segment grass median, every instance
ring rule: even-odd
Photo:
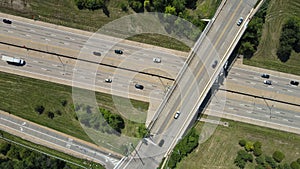
[[[82,128],[75,112],[72,97],[72,87],[35,79],[0,72],[0,101],[1,99],[0,109],[20,117],[36,123],[56,130],[70,135],[86,141],[93,142],[88,136]],[[113,113],[119,113],[116,106],[120,106],[125,113],[129,113],[133,112],[132,107],[126,105],[122,105],[122,101],[126,98],[117,97],[119,102],[114,102],[111,95],[103,93],[96,93],[97,104],[101,107],[109,110]],[[139,131],[133,130],[142,124],[140,123],[136,123],[125,119],[125,128],[122,130],[122,134],[131,136]],[[134,100],[130,100],[134,108],[136,108],[138,112],[147,112],[149,104],[148,103]],[[43,106],[44,108],[43,113],[39,113],[35,110],[37,106]],[[49,112],[52,112],[54,117],[49,116]]]
[[[189,169],[199,168],[204,169],[218,169],[222,168],[227,169],[233,169],[237,168],[234,163],[237,153],[241,148],[238,143],[240,139],[244,139],[254,141],[259,141],[262,143],[262,147],[263,153],[268,155],[272,155],[274,151],[279,150],[285,154],[285,158],[281,163],[290,162],[295,160],[299,157],[300,147],[300,135],[285,132],[272,129],[239,122],[224,119],[221,121],[225,121],[229,123],[229,127],[222,126],[218,126],[211,137],[205,142],[201,144],[189,155],[177,164],[177,168],[180,169],[182,168]],[[195,126],[197,132],[201,133],[204,123],[200,122]],[[246,169],[254,168],[254,164],[247,164]]]

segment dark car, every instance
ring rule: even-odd
[[[297,81],[292,81],[294,80],[290,81],[290,84],[293,85],[298,86],[299,84],[299,82]]]
[[[144,86],[139,84],[135,84],[135,88],[142,90],[143,90]]]
[[[12,24],[12,21],[7,19],[3,19],[3,22],[7,24]]]
[[[118,54],[123,54],[123,51],[121,50],[115,50],[115,53]]]
[[[93,54],[97,56],[101,56],[101,53],[99,52],[94,51]]]
[[[265,74],[261,74],[261,77],[264,78],[269,78],[270,76],[270,75],[263,73]]]
[[[218,62],[216,59],[212,65],[212,68],[215,68],[217,66]]]
[[[237,25],[240,26],[243,22],[243,17],[240,17],[238,21],[237,20]]]

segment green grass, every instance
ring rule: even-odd
[[[190,48],[182,42],[170,37],[158,34],[138,34],[140,35],[136,35],[129,38],[127,39],[130,40],[135,41],[152,45],[159,46],[166,48],[182,51],[186,52],[190,51]],[[170,43],[171,42],[173,43]]]
[[[79,29],[95,32],[100,29],[103,25],[127,15],[136,13],[128,6],[129,11],[125,12],[121,10],[121,3],[128,5],[128,0],[119,0],[107,1],[107,7],[110,14],[108,18],[103,12],[102,9],[93,11],[85,10],[79,10],[75,4],[73,0],[27,0],[28,3],[27,6],[19,7],[14,6],[6,5],[0,3],[0,12],[16,15],[33,19],[33,18],[42,21]],[[159,46],[172,49],[184,51],[189,51],[190,49],[187,45],[172,38],[168,37],[162,37],[161,35],[153,34],[143,34],[128,38],[135,41],[136,41]],[[188,9],[188,13],[196,18],[200,17],[207,18],[211,18],[214,14],[221,0],[198,0],[197,4],[197,8],[194,10]],[[14,2],[23,2],[26,0],[11,0]]]
[[[211,137],[205,142],[201,144],[189,155],[180,162],[177,166],[178,169],[197,169],[195,168],[204,169],[239,169],[234,164],[234,160],[237,154],[238,150],[242,149],[238,143],[240,139],[244,139],[255,142],[256,141],[260,141],[262,144],[262,149],[264,154],[272,156],[273,152],[277,150],[281,151],[285,154],[285,158],[282,163],[288,162],[289,163],[299,158],[300,148],[300,135],[284,132],[267,128],[234,121],[226,120],[221,121],[229,121],[230,127],[218,126]],[[204,123],[200,122],[195,126],[196,130],[200,133],[203,127]],[[245,169],[254,169],[254,163],[251,165],[247,164]]]
[[[99,164],[89,161],[88,161],[74,157],[64,153],[39,145],[25,140],[21,138],[10,134],[3,131],[1,131],[2,137],[24,145],[36,150],[41,151],[48,154],[67,160],[80,165],[89,168],[87,167],[93,166],[94,169],[104,169],[104,167]],[[67,163],[72,167],[74,167],[76,168],[74,164]],[[5,141],[4,139],[0,139],[0,143]],[[12,144],[14,144],[13,142]]]
[[[282,26],[289,17],[300,16],[300,0],[273,0],[275,1],[270,1],[269,6],[267,12],[266,21],[263,27],[261,40],[257,51],[254,55],[250,60],[244,58],[244,64],[250,65],[254,66],[273,70],[300,75],[300,53],[293,52],[290,58],[286,63],[282,63],[277,57],[276,52],[279,45],[279,40],[281,33]]]
[[[46,126],[81,139],[86,141],[93,142],[87,135],[76,118],[76,112],[75,114],[72,98],[72,87],[53,83],[20,76],[0,72],[0,101],[1,99],[0,109],[44,126]],[[136,110],[132,109],[131,105],[124,104],[127,99],[114,96],[114,102],[111,95],[102,93],[96,93],[97,104],[101,107],[109,110],[114,113],[120,113],[124,116],[129,117],[136,114],[143,115],[139,121],[145,120],[149,103],[134,100],[130,100],[133,104]],[[122,134],[129,135],[138,131],[131,130],[137,126],[141,125],[141,123],[135,123],[125,119],[125,129],[122,130]],[[51,119],[46,116],[48,111],[56,112],[56,110],[61,110],[62,116],[55,113],[55,117]],[[37,105],[43,105],[45,109],[44,113],[40,115],[34,110]],[[68,103],[64,108],[60,102],[63,100],[67,100]],[[86,93],[93,93],[92,91],[80,90]],[[120,107],[118,111],[116,106]]]

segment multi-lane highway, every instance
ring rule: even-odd
[[[91,160],[101,164],[108,168],[112,168],[118,163],[122,156],[118,156],[111,154],[114,153],[106,149],[101,148],[89,143],[87,143],[72,137],[44,127],[14,116],[4,112],[0,111],[0,129],[9,132],[11,132],[23,138],[29,138],[33,142],[47,146],[57,150],[62,151],[80,158]]]
[[[0,68],[20,71],[15,73],[27,72],[31,74],[40,75],[45,79],[49,77],[72,81],[75,63],[87,61],[77,61],[81,47],[82,54],[101,62],[101,66],[96,63],[88,63],[99,67],[97,73],[92,73],[89,66],[79,69],[76,73],[81,79],[95,78],[95,86],[101,87],[100,91],[111,92],[112,84],[103,82],[105,78],[113,79],[113,89],[120,93],[124,91],[131,93],[133,98],[142,99],[149,96],[153,99],[162,99],[165,95],[166,86],[172,85],[173,81],[138,73],[139,72],[148,73],[174,79],[184,64],[184,57],[174,51],[157,48],[147,47],[123,43],[117,43],[113,38],[105,37],[89,42],[88,35],[82,35],[26,23],[19,21],[14,21],[12,25],[0,24],[0,38],[7,43],[34,49],[27,50],[7,45],[0,45],[1,53],[26,59],[27,64],[23,67],[17,67],[1,62]],[[213,18],[213,23],[206,36],[202,39],[201,43],[197,42],[194,48],[196,55],[190,59],[184,67],[181,76],[175,83],[172,94],[160,108],[159,115],[152,124],[151,137],[143,140],[131,156],[120,163],[119,168],[155,168],[168,150],[174,145],[184,132],[190,120],[195,116],[191,112],[196,109],[200,102],[199,97],[205,95],[202,91],[209,89],[208,84],[213,81],[225,62],[225,57],[229,55],[235,41],[240,37],[248,22],[248,15],[256,1],[252,0],[244,1],[227,1],[217,17]],[[259,73],[233,68],[227,79],[228,83],[237,83],[244,86],[263,91],[264,90],[281,94],[299,97],[299,88],[287,84],[290,80],[270,75],[274,85],[269,86],[265,85]],[[286,119],[282,115],[283,110],[275,108],[271,110],[278,115],[273,122],[291,124],[291,117],[298,118],[295,111],[288,111]],[[247,109],[246,112],[254,118],[268,118],[267,115],[257,116],[265,113],[265,108],[258,104],[253,109],[259,109],[256,114]],[[234,108],[226,108],[226,111],[231,112],[247,107],[247,103],[239,102],[240,108],[229,104],[234,100],[228,100],[226,105]],[[142,91],[136,90],[133,85],[137,83],[143,84],[146,88]],[[240,27],[236,25],[236,21],[242,16],[245,20]],[[122,49],[125,53],[121,55],[114,53],[113,49]],[[176,121],[173,117],[176,110],[182,113]],[[153,63],[154,56],[160,58],[163,63]],[[129,72],[136,72],[135,78],[128,78]],[[102,56],[93,56],[93,51],[101,52]],[[144,69],[145,63],[149,64],[154,69]],[[115,71],[116,67],[121,68],[116,76]],[[47,55],[49,51],[58,55]],[[2,124],[10,125],[6,119]],[[21,123],[14,126],[19,128]],[[40,50],[45,52],[33,51]],[[58,56],[65,55],[70,57]]]
[[[202,41],[197,41],[194,48],[196,55],[191,55],[178,78],[177,79],[171,94],[162,104],[158,111],[158,117],[155,118],[151,130],[152,137],[137,146],[136,152],[126,159],[117,168],[156,168],[159,164],[164,155],[168,152],[181,137],[184,133],[189,124],[196,114],[201,101],[199,97],[204,99],[207,91],[210,87],[224,64],[230,53],[229,51],[234,48],[233,44],[237,43],[237,37],[240,37],[246,26],[249,20],[249,15],[256,1],[242,1],[239,0],[235,1],[228,1],[221,7],[222,9],[213,20],[213,24]],[[242,16],[246,20],[240,27],[236,25],[236,21]],[[173,119],[175,111],[180,111],[181,113],[178,119]]]

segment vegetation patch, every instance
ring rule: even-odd
[[[0,101],[1,99],[0,109],[20,117],[44,126],[49,127],[62,132],[87,141],[92,142],[81,126],[77,114],[75,113],[75,109],[82,109],[87,114],[93,115],[92,110],[95,109],[87,105],[82,106],[73,104],[72,95],[72,87],[53,83],[1,72],[0,73]],[[111,118],[114,118],[118,116],[117,120],[121,120],[119,118],[120,115],[115,105],[122,107],[122,113],[126,113],[130,114],[136,111],[139,116],[143,111],[145,115],[149,105],[148,103],[134,100],[130,100],[133,106],[137,110],[132,110],[131,105],[123,105],[122,101],[127,99],[115,96],[113,96],[121,101],[119,102],[114,102],[111,95],[102,93],[96,93],[96,97],[98,105],[97,109],[101,108],[107,110],[112,114]],[[131,136],[139,136],[140,134],[139,127],[145,124],[141,123],[135,123],[125,119],[124,122],[124,128],[121,128],[123,134]],[[96,122],[97,118],[94,118],[94,121],[89,121],[92,128],[97,128],[98,123]],[[112,126],[115,122],[118,126],[120,121],[113,122],[110,120]],[[83,92],[87,92],[86,90],[82,90]]]
[[[192,128],[184,138],[175,146],[168,162],[167,165],[170,168],[175,168],[178,162],[179,162],[191,152],[198,146],[198,142],[199,136],[194,128]]]
[[[71,169],[78,169],[84,167],[88,168],[91,167],[97,169],[103,169],[105,168],[96,163],[82,159],[77,158],[54,150],[40,145],[35,144],[5,132],[1,131],[0,148],[0,168],[6,169],[10,169],[15,168],[13,169],[36,168],[49,168],[56,169],[54,168],[62,169],[60,168]]]
[[[269,156],[267,159],[269,163],[273,163],[274,160],[276,164],[278,164],[273,158],[274,151],[281,151],[285,156],[280,163],[282,165],[289,164],[289,165],[299,158],[300,148],[300,135],[289,133],[263,127],[253,125],[234,121],[221,119],[222,121],[230,123],[230,127],[218,126],[211,137],[208,140],[201,144],[192,152],[177,164],[176,168],[181,169],[181,168],[190,169],[200,168],[203,169],[221,168],[236,169],[238,168],[234,162],[237,157],[237,152],[240,150],[246,151],[246,153],[251,154],[253,158],[252,162],[248,162],[251,158],[246,157],[245,152],[239,152],[244,155],[243,160],[247,159],[245,169],[254,169],[257,164],[256,161],[257,156],[262,157]],[[209,125],[206,123],[200,122],[196,124],[195,129],[199,135],[206,134],[206,131],[202,131],[204,124]],[[247,145],[249,152],[243,147],[242,149],[240,145]],[[262,154],[258,153],[261,148]],[[260,160],[265,163],[266,159]]]
[[[215,12],[221,1],[222,0],[173,0],[167,1],[157,0],[153,1],[145,0],[117,0],[113,1],[101,0],[40,0],[3,0],[6,2],[0,2],[0,11],[2,12],[29,18],[32,19],[80,29],[95,32],[101,28],[101,27],[110,22],[125,16],[139,12],[145,12],[149,11],[154,12],[159,12],[169,14],[173,14],[182,18],[190,22],[200,29],[194,32],[180,31],[187,37],[195,39],[199,36],[201,31],[205,28],[206,23],[200,19],[210,19]],[[188,47],[177,42],[171,38],[165,39],[160,36],[154,36],[150,34],[142,35],[137,38],[132,38],[132,40],[183,51],[188,51]],[[168,22],[171,29],[174,26],[183,26],[179,19],[175,22]],[[168,19],[168,15],[161,19],[163,23]]]
[[[284,50],[280,49],[281,43],[282,29],[287,21],[291,19],[299,20],[300,12],[300,2],[297,0],[286,0],[283,4],[281,0],[268,1],[270,2],[266,11],[265,23],[263,24],[263,28],[261,32],[260,40],[256,51],[254,48],[254,54],[250,59],[244,58],[243,63],[249,65],[264,68],[282,72],[300,75],[300,53],[297,53],[296,50],[292,50],[288,45],[283,45]],[[281,60],[278,57],[279,52],[287,56],[290,52],[290,56],[286,62],[282,62],[285,61],[284,56],[281,62]],[[249,48],[252,46],[248,44]]]

